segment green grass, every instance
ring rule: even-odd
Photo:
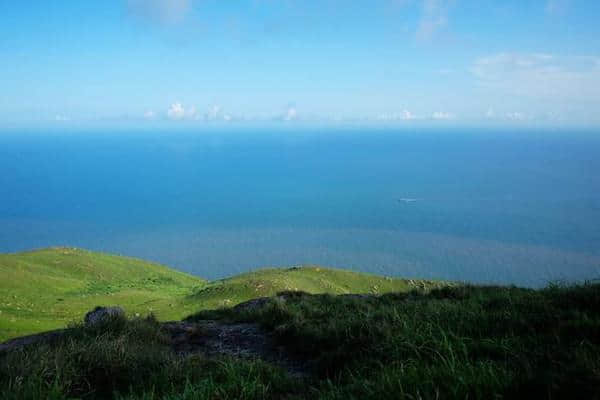
[[[386,277],[338,269],[326,268],[315,266],[304,266],[281,269],[262,269],[209,283],[192,296],[193,302],[201,309],[213,309],[223,307],[230,307],[253,298],[273,296],[282,291],[301,291],[314,294],[324,293],[335,294],[379,294],[391,292],[404,292],[416,289],[428,289],[449,285],[445,282],[426,280],[410,280]]]
[[[178,356],[171,351],[158,323],[153,317],[134,319],[116,318],[92,329],[77,324],[58,342],[51,345],[40,345],[0,356],[0,398],[4,400],[35,399],[51,399],[56,400],[81,398],[92,399],[142,399],[146,400],[163,399],[181,400],[204,399],[250,399],[279,398],[281,393],[293,393],[298,385],[287,377],[283,371],[258,360],[245,361],[228,358],[208,359],[198,355],[184,358]]]
[[[554,286],[539,290],[510,287],[488,287],[396,279],[318,267],[260,270],[211,283],[158,265],[139,260],[76,249],[58,248],[15,254],[0,255],[0,339],[64,326],[71,321],[80,321],[84,313],[97,305],[123,305],[129,318],[117,318],[94,330],[77,324],[55,344],[30,347],[0,355],[0,399],[121,399],[126,400],[241,399],[451,399],[574,398],[600,399],[600,285]],[[312,374],[306,381],[299,381],[281,369],[262,361],[226,358],[180,357],[173,353],[157,319],[136,317],[152,312],[160,319],[215,319],[256,322],[272,333],[281,346],[305,361]],[[235,309],[230,307],[245,300],[278,294],[256,308]],[[334,296],[347,293],[368,293],[374,296]]]
[[[553,286],[539,291],[507,287],[483,287],[459,286],[359,298],[291,292],[270,300],[259,308],[241,310],[225,309],[210,312],[210,317],[241,321],[255,321],[274,334],[280,344],[307,361],[314,375],[302,381],[263,361],[226,358],[206,359],[201,356],[179,357],[168,349],[168,342],[155,318],[114,319],[95,329],[77,325],[56,344],[34,346],[0,356],[0,398],[10,400],[33,399],[120,399],[125,400],[258,399],[564,399],[600,399],[600,285],[585,285],[567,287]],[[189,318],[203,318],[206,311]]]
[[[70,248],[53,248],[13,254],[0,254],[0,341],[17,336],[65,327],[68,323],[82,319],[86,312],[98,305],[120,305],[131,315],[153,313],[162,320],[179,319],[197,309],[187,298],[206,284],[204,280],[155,264],[136,259]]]
[[[446,287],[427,292],[395,293],[369,298],[356,298],[325,295],[291,294],[273,299],[261,308],[242,310],[226,309],[215,312],[202,312],[188,319],[201,319],[207,316],[239,321],[256,321],[275,334],[282,345],[309,360],[317,377],[305,394],[306,398],[345,399],[372,399],[395,398],[410,399],[577,398],[600,399],[600,285],[587,284],[573,287],[552,286],[538,291],[511,287],[484,287],[468,286]]]
[[[160,320],[178,320],[198,310],[232,306],[241,302],[258,297],[271,296],[280,291],[289,290],[299,290],[311,293],[381,293],[443,286],[442,282],[395,279],[360,273],[312,266],[281,269],[265,269],[213,282],[209,282],[162,266],[137,259],[71,248],[52,248],[14,254],[0,254],[0,341],[19,336],[65,327],[68,323],[81,320],[86,312],[98,305],[120,305],[131,316],[153,313]]]

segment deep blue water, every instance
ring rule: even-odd
[[[272,129],[262,132],[238,131],[135,133],[8,134],[0,136],[0,251],[7,252],[56,245],[79,246],[151,259],[211,279],[218,278],[262,266],[278,266],[311,263],[355,269],[389,275],[537,285],[556,279],[600,279],[600,134],[564,132],[499,132],[337,130],[278,131]]]

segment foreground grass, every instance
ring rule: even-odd
[[[521,398],[600,398],[600,285],[585,285],[573,287],[550,287],[540,291],[503,287],[447,287],[433,290],[429,293],[417,292],[366,298],[354,297],[315,296],[289,293],[285,296],[273,299],[266,306],[238,311],[232,309],[198,313],[189,319],[213,317],[242,321],[257,321],[276,334],[282,344],[311,361],[316,377],[310,396],[331,399],[404,398],[408,399]]]
[[[76,398],[99,399],[166,399],[179,400],[211,398],[228,399],[252,399],[277,398],[282,393],[293,393],[295,387],[282,371],[260,361],[244,361],[227,358],[209,360],[200,356],[182,357],[176,355],[169,349],[167,339],[161,331],[160,325],[153,316],[144,319],[136,318],[131,319],[117,318],[101,326],[92,329],[81,326],[74,326],[65,337],[60,338],[58,342],[14,351],[0,356],[0,398],[4,400],[31,399],[71,399]]]
[[[204,280],[155,264],[136,259],[71,248],[53,248],[14,254],[0,254],[0,341],[27,334],[65,327],[70,321],[81,320],[86,312],[98,305],[120,305],[132,315],[154,313],[161,319],[179,319],[197,309],[187,298],[206,284]]]
[[[78,325],[56,344],[26,348],[0,356],[0,399],[59,399],[76,398],[99,399],[314,399],[490,399],[499,398],[600,399],[600,284],[570,287],[550,287],[539,291],[504,287],[450,287],[366,297],[352,296],[310,295],[291,291],[258,307],[200,312],[188,319],[218,318],[241,321],[256,321],[275,334],[281,344],[307,361],[314,375],[301,383],[282,371],[259,360],[207,359],[200,356],[180,357],[170,351],[159,324],[152,318],[117,319],[93,330]]]

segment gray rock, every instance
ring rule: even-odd
[[[91,327],[111,320],[112,319],[121,318],[125,317],[124,310],[120,307],[117,306],[113,307],[102,307],[98,306],[93,310],[89,312],[85,315],[84,322],[86,326]]]

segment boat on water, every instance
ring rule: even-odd
[[[416,198],[400,198],[396,200],[400,203],[411,203],[416,202],[422,199]]]

